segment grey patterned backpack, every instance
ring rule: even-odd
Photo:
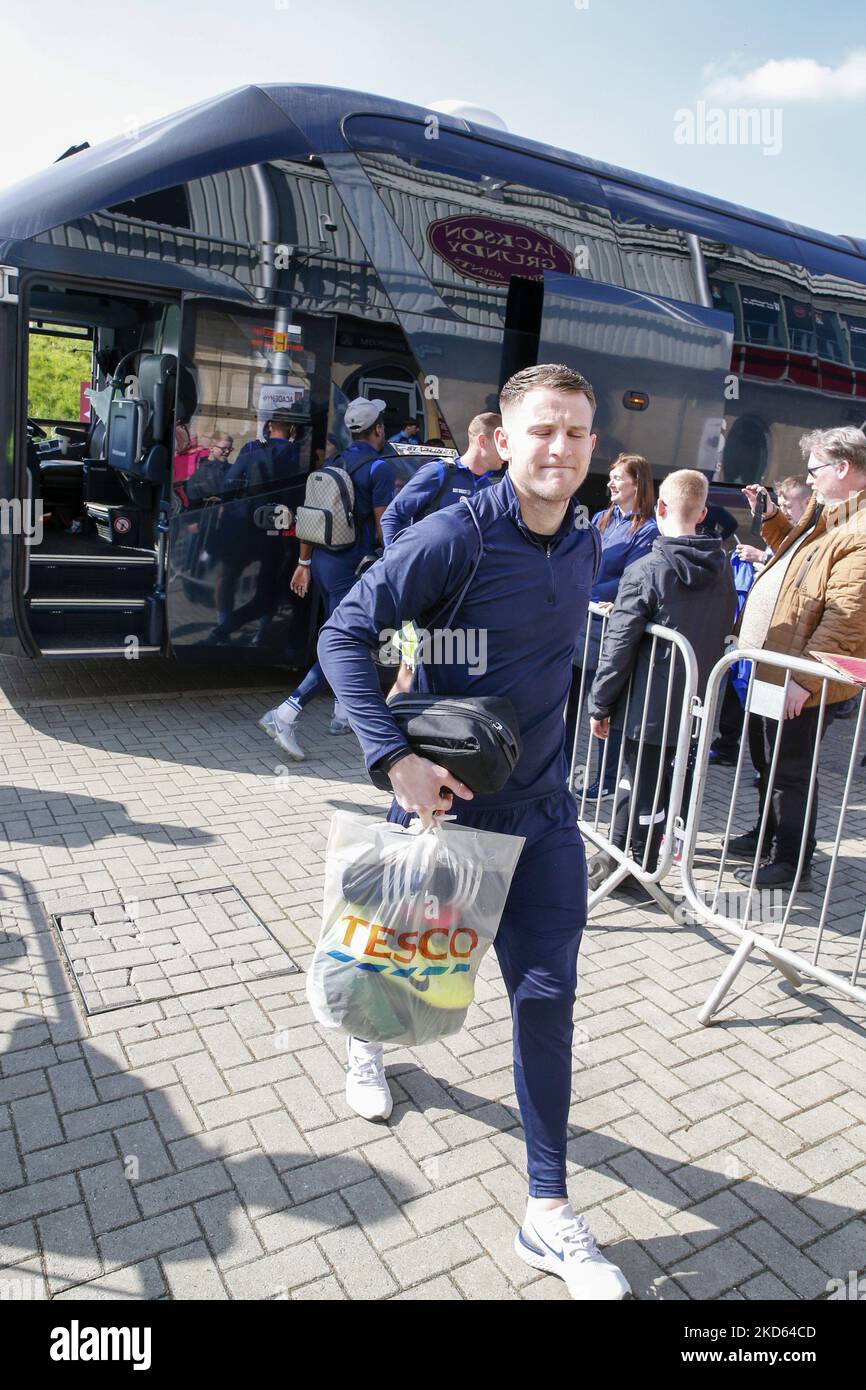
[[[356,539],[355,491],[351,472],[333,463],[328,464],[309,474],[306,486],[304,504],[296,510],[295,532],[298,540],[330,550],[339,550],[352,546]],[[352,473],[361,467],[363,463],[357,463]]]

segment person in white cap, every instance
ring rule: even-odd
[[[326,619],[330,617],[339,603],[357,581],[357,570],[361,561],[382,546],[381,516],[395,495],[395,470],[392,458],[380,456],[386,440],[383,418],[386,404],[383,400],[360,397],[347,406],[344,421],[353,441],[342,454],[329,461],[329,466],[343,468],[351,476],[354,488],[356,541],[349,550],[333,552],[301,542],[297,567],[291,581],[291,590],[301,598],[308,593],[312,577],[324,597]],[[305,755],[297,739],[297,722],[306,704],[329,686],[317,660],[301,683],[281,705],[265,713],[258,723],[294,761],[302,761]],[[349,725],[339,704],[336,700],[329,729],[334,735],[348,731]]]

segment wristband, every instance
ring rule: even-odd
[[[299,558],[297,564],[302,567],[307,568],[311,567],[311,560],[304,560]]]
[[[411,755],[412,750],[407,746],[383,756],[372,766],[388,775],[396,764],[404,758]]]

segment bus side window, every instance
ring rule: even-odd
[[[847,336],[850,347],[850,354],[852,363],[855,368],[866,370],[866,318],[844,313],[841,318],[847,332]]]
[[[822,359],[846,364],[850,362],[838,313],[815,309],[814,314],[818,356]]]
[[[748,344],[779,348],[785,347],[787,343],[780,295],[763,287],[744,284],[740,286],[745,340]]]
[[[813,310],[811,304],[785,297],[786,317],[790,347],[793,352],[814,356],[817,352],[817,345]]]

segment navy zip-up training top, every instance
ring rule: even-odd
[[[440,511],[459,502],[463,496],[469,497],[500,480],[503,474],[497,472],[487,472],[478,476],[459,458],[452,467],[443,460],[434,459],[420,467],[397,494],[387,508],[381,519],[383,541],[386,548],[432,503],[436,503],[435,510]]]
[[[321,665],[361,744],[368,769],[385,755],[408,747],[382,695],[371,654],[409,619],[432,631],[447,626],[452,633],[466,633],[465,641],[443,642],[416,675],[416,688],[445,696],[501,696],[512,700],[523,746],[521,756],[506,786],[493,797],[475,797],[473,806],[506,806],[564,791],[566,783],[563,710],[571,681],[575,639],[585,617],[599,553],[599,539],[570,502],[560,529],[543,544],[525,527],[509,476],[478,494],[472,501],[425,518],[401,534],[343,600],[322,629],[317,649]],[[474,577],[453,618],[450,612],[472,570],[482,545],[468,508],[473,509],[483,536],[483,553]]]

